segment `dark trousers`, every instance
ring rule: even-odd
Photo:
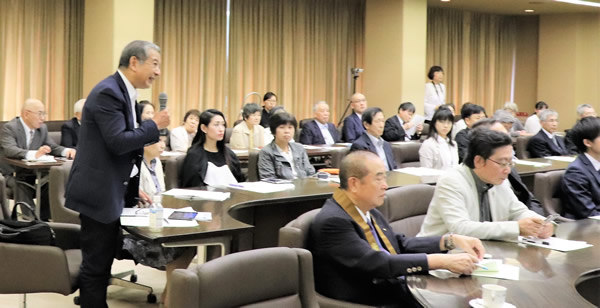
[[[122,238],[120,224],[120,219],[107,224],[101,223],[87,216],[80,214],[81,226],[80,241],[80,245],[82,252],[82,262],[79,279],[80,298],[81,308],[96,307],[108,307],[106,303],[106,298],[108,283],[111,276],[111,268],[113,261],[122,246]]]

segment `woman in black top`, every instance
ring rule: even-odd
[[[224,116],[220,111],[213,109],[209,109],[200,114],[200,125],[197,133],[188,152],[180,171],[180,187],[184,188],[189,187],[197,187],[206,186],[204,181],[209,161],[217,167],[227,165],[232,174],[238,182],[244,181],[245,177],[241,170],[239,159],[232,150],[225,146],[224,139],[226,124]]]

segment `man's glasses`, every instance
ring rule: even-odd
[[[27,111],[38,115],[40,118],[48,116],[47,115],[47,113],[43,111],[39,111],[37,112],[29,110],[27,110]]]
[[[517,164],[512,160],[509,162],[499,162],[494,160],[490,158],[487,159],[497,164],[501,167],[504,168],[508,167],[511,168],[515,166]]]

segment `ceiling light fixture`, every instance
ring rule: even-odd
[[[578,0],[554,0],[557,2],[569,3],[571,4],[589,6],[596,7],[600,7],[600,3],[588,1]]]
[[[532,9],[525,9],[524,12],[528,13],[532,13],[536,11]]]
[[[452,0],[441,0],[441,2],[449,2]]]

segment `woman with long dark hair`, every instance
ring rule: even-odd
[[[201,113],[199,121],[200,126],[184,161],[179,178],[181,187],[197,187],[215,184],[225,184],[236,182],[244,181],[245,177],[241,171],[240,163],[238,158],[232,150],[225,146],[224,138],[226,125],[225,117],[221,112],[215,109],[209,109]]]
[[[458,166],[458,148],[456,144],[452,139],[451,132],[452,130],[454,117],[451,111],[445,107],[440,107],[434,114],[430,125],[428,138],[423,143],[419,151],[420,162],[422,167],[446,170]]]
[[[446,104],[446,90],[445,86],[442,82],[444,77],[444,72],[441,66],[432,66],[428,73],[428,77],[431,81],[426,83],[425,88],[424,107],[426,120],[431,120],[434,113],[437,107]]]

